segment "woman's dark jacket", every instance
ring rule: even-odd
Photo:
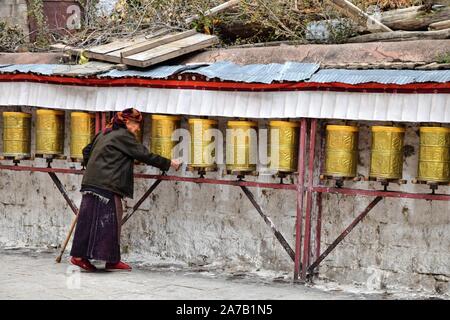
[[[97,135],[92,143],[85,147],[83,151],[84,161],[86,168],[82,181],[82,187],[95,187],[113,192],[123,196],[133,198],[134,181],[133,174],[134,159],[146,164],[154,166],[166,171],[170,168],[171,160],[149,152],[147,148],[136,140],[135,136],[125,128],[119,128],[105,134],[101,132]]]

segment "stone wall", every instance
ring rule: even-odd
[[[6,21],[10,24],[20,26],[23,30],[25,35],[29,33],[28,21],[27,4],[27,0],[0,0],[0,21]]]
[[[144,261],[155,259],[170,259],[189,264],[220,265],[239,270],[264,269],[292,273],[293,263],[243,193],[236,187],[207,185],[163,181],[150,198],[127,224],[124,228],[122,243],[123,252]],[[397,199],[389,198],[382,201],[323,263],[320,269],[321,275],[343,283],[361,283],[369,288],[382,289],[408,288],[436,293],[449,294],[450,262],[450,208],[448,202]],[[55,246],[60,244],[65,237],[73,215],[46,173],[0,171],[0,246]],[[322,249],[329,245],[371,200],[370,198],[326,195],[324,199]],[[296,209],[295,192],[264,189],[254,189],[257,200],[293,247]],[[404,165],[405,179],[409,181],[416,176],[418,143],[417,126],[409,124],[405,144],[409,146]],[[370,137],[368,123],[361,123],[359,174],[368,175]],[[78,191],[82,177],[73,175],[59,175],[74,202],[79,204],[81,197]],[[135,197],[139,198],[150,185],[151,181],[137,179],[135,185]],[[408,184],[400,187],[391,188],[412,192],[428,192],[427,187]],[[361,182],[354,183],[353,187],[380,188],[376,183]],[[154,168],[139,166],[135,169],[142,172],[157,172]],[[147,120],[143,141],[148,145],[149,125]],[[259,176],[258,181],[276,182],[271,176]],[[66,161],[56,160],[54,166],[71,167]],[[41,158],[24,164],[46,165]],[[134,204],[135,199],[125,201],[128,208]],[[66,153],[68,153],[68,132],[66,132]],[[224,128],[225,120],[220,118],[220,126]],[[449,187],[443,187],[441,191],[448,193]],[[71,126],[66,115],[66,127]],[[221,176],[212,172],[211,177]]]

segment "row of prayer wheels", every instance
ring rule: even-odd
[[[258,126],[256,122],[250,121],[228,121],[227,126],[227,135],[226,154],[226,169],[230,172],[247,173],[256,171],[256,160],[257,140],[255,134]],[[209,119],[192,118],[188,120],[189,131],[191,135],[190,150],[190,161],[189,166],[200,171],[212,171],[217,169],[214,159],[215,155],[214,129],[218,129],[218,121]],[[273,144],[270,139],[273,135],[269,133],[269,151],[273,153],[269,156],[277,156],[278,160],[270,162],[270,168],[281,173],[291,173],[297,171],[297,161],[299,124],[295,122],[283,121],[270,121],[270,131],[274,130],[278,131],[278,144]],[[180,116],[152,115],[152,126],[151,151],[169,158],[172,156],[172,150],[176,142],[171,140],[173,131],[180,127]]]
[[[450,183],[450,128],[440,127],[420,127],[420,140],[418,174],[417,181],[431,183]],[[402,178],[403,166],[403,148],[405,129],[400,127],[386,126],[372,126],[372,134],[371,157],[369,177],[374,179],[389,180],[397,180]],[[324,175],[333,178],[353,178],[357,176],[358,149],[358,126],[328,125],[326,129],[326,150]]]
[[[40,109],[36,111],[36,155],[47,155],[56,156],[63,155],[64,151],[64,111]],[[4,157],[25,158],[31,157],[31,114],[20,112],[3,112],[3,120],[4,124],[3,131],[3,153]],[[82,159],[82,150],[93,138],[95,129],[94,120],[94,115],[86,112],[71,112],[71,134],[70,153],[72,158],[77,159]]]
[[[372,126],[370,178],[390,180],[402,179],[403,167],[403,145],[405,132],[405,128],[390,126]],[[446,183],[450,182],[450,128],[438,127],[420,127],[420,144],[418,174],[417,180],[425,182]],[[326,139],[324,176],[342,179],[357,177],[358,147],[358,127],[345,125],[326,125]],[[235,120],[227,122],[226,169],[231,172],[256,172],[256,160],[257,138],[252,136],[257,131],[257,123],[252,121]],[[291,173],[297,171],[297,162],[299,123],[287,121],[270,121],[268,150],[271,160],[269,168],[280,173]],[[218,129],[218,121],[210,119],[192,118],[187,120],[191,137],[190,148],[190,167],[203,171],[211,171],[216,169],[215,158],[214,129]],[[36,111],[36,155],[62,155],[64,151],[64,111],[40,109]],[[31,115],[23,112],[3,112],[4,126],[4,139],[3,155],[7,157],[31,157]],[[150,151],[172,159],[172,151],[178,142],[172,140],[173,132],[180,127],[182,117],[166,115],[152,115]],[[74,159],[82,159],[82,150],[94,137],[94,115],[87,112],[71,112],[70,157]],[[142,133],[139,140],[142,142]]]
[[[232,143],[227,143],[227,170],[234,172],[251,172],[256,171],[256,154],[251,150],[256,150],[257,139],[251,139],[251,134],[256,132],[257,123],[250,121],[228,121],[228,127]],[[42,156],[46,155],[59,156],[64,154],[64,111],[40,109],[36,111],[36,156]],[[215,154],[214,139],[210,129],[217,129],[218,124],[217,120],[192,118],[188,120],[189,129],[191,136],[190,153],[190,166],[198,170],[211,171],[216,169],[214,158]],[[278,143],[272,143],[272,133],[269,138],[269,150],[273,153],[269,156],[277,156],[278,161],[272,161],[270,168],[278,172],[288,173],[295,172],[297,168],[298,123],[286,121],[270,121],[270,129],[279,132]],[[4,126],[4,143],[3,156],[25,159],[31,157],[31,114],[20,112],[3,112]],[[172,158],[172,151],[178,142],[172,140],[173,132],[181,126],[181,116],[159,115],[152,115],[150,151],[168,158]],[[95,128],[94,114],[86,112],[71,112],[70,146],[70,158],[75,159],[82,159],[82,149],[93,139]],[[138,139],[142,142],[142,130]]]

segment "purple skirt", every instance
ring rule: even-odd
[[[109,194],[105,197],[103,192],[101,197],[94,192],[88,192],[83,194],[76,228],[70,255],[74,257],[106,261],[106,262],[115,263],[120,261],[120,239],[121,223],[123,212],[121,198],[113,193]]]

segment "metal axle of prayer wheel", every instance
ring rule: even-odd
[[[428,184],[433,190],[437,189],[438,185],[445,185],[450,183],[450,128],[440,127],[420,127],[420,146],[419,153],[418,176],[414,183],[419,183]]]
[[[87,112],[71,112],[71,124],[70,147],[70,156],[72,161],[78,162],[83,160],[83,155],[82,151],[86,145],[88,145],[92,140],[95,134],[95,115]]]
[[[17,164],[20,160],[29,159],[31,156],[31,114],[22,112],[3,112],[3,158],[12,160]]]
[[[191,171],[197,171],[202,176],[209,171],[217,171],[217,166],[215,162],[216,150],[217,144],[213,134],[213,130],[217,130],[218,126],[218,122],[216,120],[196,118],[188,119],[189,131],[191,136],[190,155],[189,163],[187,168]]]
[[[48,159],[59,158],[63,158],[64,148],[64,111],[41,109],[36,111],[36,152],[35,150],[36,157],[42,157]]]
[[[269,122],[269,134],[268,141],[269,139],[268,152],[270,159],[269,170],[274,171],[277,176],[284,177],[288,174],[293,173],[297,171],[298,159],[299,129],[300,123],[296,122],[275,120]]]
[[[396,182],[400,184],[406,183],[406,181],[402,180],[403,170],[403,149],[405,130],[404,128],[391,126],[373,126],[371,129],[372,133],[371,156],[369,180],[381,182],[381,184],[386,186],[391,182]]]
[[[325,166],[321,179],[328,179],[336,181],[337,186],[342,186],[344,180],[357,180],[358,145],[358,134],[359,130],[357,126],[339,125],[327,125],[326,130]]]
[[[226,169],[228,174],[236,174],[240,179],[249,174],[256,175],[257,161],[257,122],[237,120],[238,121],[228,121],[227,126],[226,151]]]
[[[174,158],[173,150],[177,143],[177,141],[173,141],[172,138],[174,131],[180,128],[181,118],[180,116],[162,115],[151,115],[151,135],[150,148],[151,152],[170,159]]]

